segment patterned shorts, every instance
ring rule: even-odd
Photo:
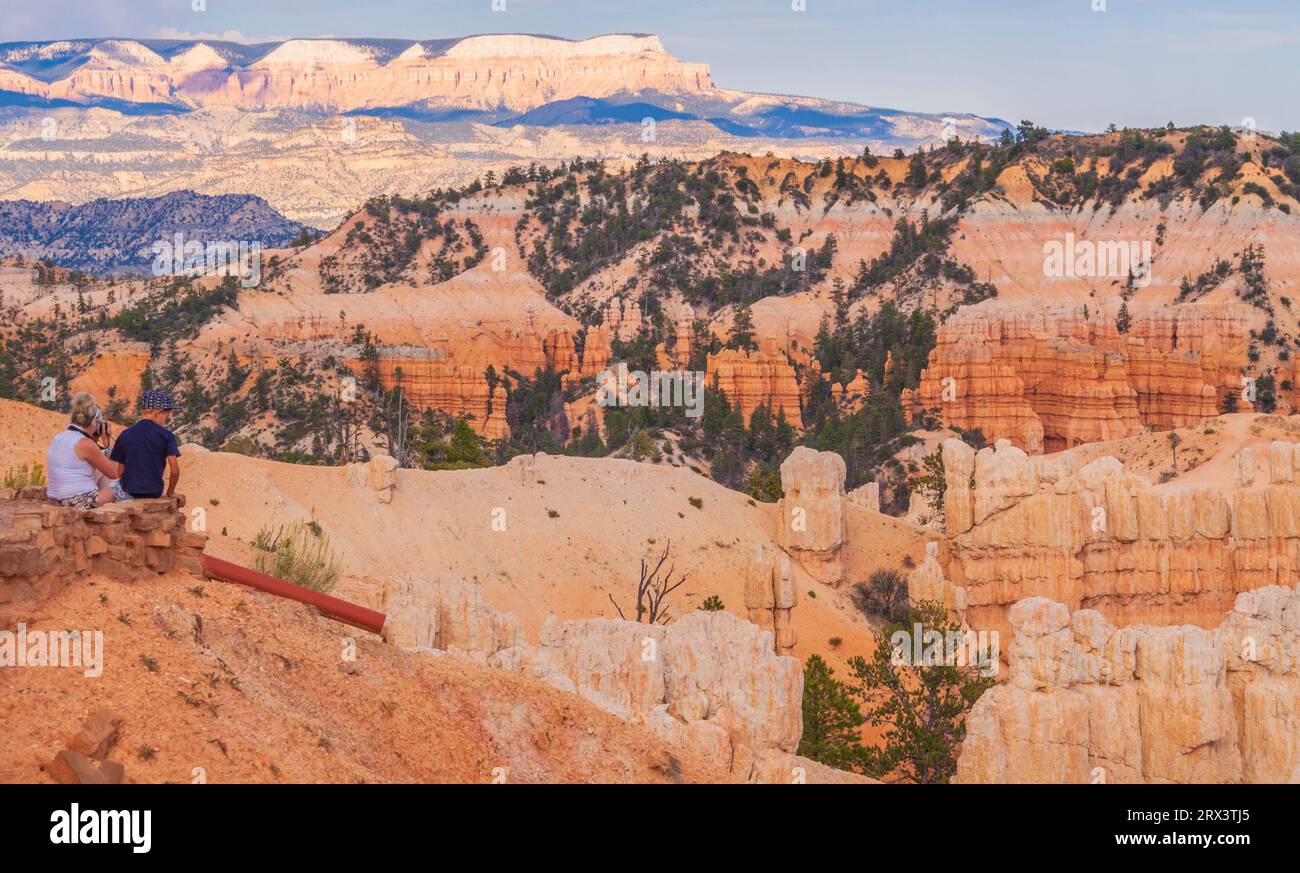
[[[93,490],[56,501],[60,506],[73,507],[84,510],[94,509],[98,504],[99,490]]]

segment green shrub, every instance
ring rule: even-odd
[[[228,439],[221,449],[222,452],[238,454],[248,456],[257,456],[259,452],[257,442],[247,435],[238,434]]]
[[[938,634],[940,639],[951,639],[963,631],[941,603],[926,601],[907,611],[903,619],[876,631],[874,652],[869,660],[858,656],[850,659],[847,695],[835,687],[834,708],[822,704],[835,718],[826,720],[839,731],[822,730],[821,735],[837,741],[828,751],[861,765],[863,773],[886,781],[928,784],[947,783],[955,772],[958,751],[965,736],[967,715],[980,696],[995,684],[985,668],[998,656],[987,650],[976,651],[973,662],[942,658],[935,664],[898,663],[895,636],[901,633],[910,640],[912,634]],[[845,735],[856,717],[881,730],[880,745],[864,749],[856,760],[849,755],[855,751]],[[805,738],[809,733],[809,693],[804,691]],[[861,701],[863,710],[847,708],[845,698]],[[801,739],[800,754],[816,758],[804,752]],[[822,685],[830,684],[830,677],[823,678]]]
[[[29,465],[25,463],[13,468],[9,468],[4,475],[4,487],[8,489],[18,489],[28,487],[42,486],[47,484],[43,465],[36,463]]]
[[[711,595],[703,601],[700,607],[701,610],[710,612],[723,611],[725,607],[720,598],[716,595]]]
[[[256,570],[320,592],[330,592],[338,580],[339,570],[337,558],[330,546],[328,537],[323,532],[317,532],[311,527],[300,522],[278,528],[273,532],[266,527],[258,531],[253,545],[257,551]]]
[[[761,463],[755,465],[750,474],[746,483],[746,491],[752,498],[767,503],[776,503],[783,495],[779,473],[772,465]]]
[[[861,743],[860,728],[866,720],[849,686],[835,677],[834,672],[818,654],[808,656],[804,671],[804,689],[802,701],[803,730],[797,754],[837,769],[862,772],[865,765],[865,751]]]

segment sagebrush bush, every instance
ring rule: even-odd
[[[868,617],[880,617],[893,621],[901,621],[907,617],[908,609],[908,592],[906,580],[896,569],[878,569],[872,573],[867,582],[856,582],[850,589],[850,597],[855,606]]]
[[[330,546],[328,537],[319,529],[319,525],[311,526],[300,522],[270,530],[264,527],[256,535],[254,547],[257,551],[256,570],[320,592],[328,593],[335,586],[340,573],[336,556]]]

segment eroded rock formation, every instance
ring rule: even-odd
[[[397,460],[388,455],[377,455],[367,462],[348,465],[347,469],[355,485],[369,489],[374,495],[377,501],[384,504],[391,503],[393,491],[396,486],[398,464]]]
[[[745,581],[745,604],[750,622],[773,633],[777,654],[792,655],[796,639],[791,612],[797,601],[797,591],[793,581],[789,557],[758,544],[746,568]]]
[[[783,353],[769,348],[748,353],[738,350],[726,349],[707,357],[706,369],[708,386],[724,392],[733,409],[738,407],[747,426],[758,405],[765,405],[774,418],[783,413],[787,422],[797,429],[803,428],[800,400],[800,387],[793,367]]]
[[[1237,595],[1233,610],[1218,628],[1129,626],[1117,628],[1094,610],[1069,611],[1064,604],[1037,597],[1020,601],[1009,612],[1014,635],[1009,651],[1009,681],[986,692],[970,713],[955,782],[1157,782],[1196,783],[1300,781],[1300,748],[1295,727],[1300,714],[1300,594],[1288,587],[1270,586]]]
[[[908,574],[907,591],[909,602],[913,604],[929,601],[944,604],[959,622],[965,625],[967,608],[966,589],[949,583],[938,559],[939,543],[935,541],[926,542],[926,549],[924,561]]]
[[[873,513],[880,513],[880,484],[877,480],[865,484],[847,493],[846,496],[850,502],[854,503]]]
[[[800,445],[781,464],[781,482],[784,495],[780,502],[776,536],[778,544],[806,571],[816,580],[837,587],[844,579],[842,548],[845,541],[844,487],[846,468],[843,458],[834,452],[819,452]]]
[[[438,650],[486,663],[490,656],[519,645],[523,640],[520,623],[515,616],[499,612],[486,603],[481,587],[449,574],[440,574],[431,579],[403,577],[385,585],[383,606],[388,618],[382,631],[386,641],[401,648],[412,650]]]
[[[1007,611],[1015,601],[1037,595],[1065,603],[1072,609],[1095,608],[1117,623],[1190,623],[1212,628],[1231,607],[1237,593],[1274,584],[1292,584],[1300,573],[1300,486],[1296,482],[1298,445],[1279,441],[1269,447],[1269,474],[1228,490],[1151,484],[1108,456],[1082,466],[1073,453],[1033,458],[1004,441],[978,452],[957,440],[948,440],[943,447],[946,480],[945,519],[951,557],[944,584],[964,589],[972,626],[1009,631]]]
[[[942,325],[919,386],[903,398],[913,412],[937,409],[947,426],[981,430],[990,440],[1004,438],[1031,453],[1058,450],[1089,442],[1123,438],[1143,432],[1147,427],[1172,428],[1219,414],[1226,392],[1240,392],[1252,327],[1261,314],[1246,305],[1178,305],[1131,309],[1131,326],[1125,335],[1116,330],[1117,297],[1104,305],[1001,303],[993,301],[962,309]],[[1248,411],[1250,402],[1240,399],[1238,409]]]
[[[812,764],[794,755],[802,732],[802,669],[797,659],[776,654],[773,634],[727,612],[692,611],[665,627],[607,618],[560,622],[553,617],[544,624],[536,647],[524,643],[516,617],[498,612],[484,602],[481,587],[444,573],[430,580],[404,579],[389,585],[383,598],[388,617],[384,630],[385,639],[402,648],[443,652],[509,670],[530,673],[559,688],[578,694],[621,718],[646,725],[675,746],[698,751],[723,766],[756,781],[788,781],[816,771]]]

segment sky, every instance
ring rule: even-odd
[[[1255,126],[1267,131],[1300,129],[1300,0],[781,0],[308,0],[0,0],[0,42],[84,37],[225,38],[249,43],[295,36],[352,36],[424,39],[487,33],[540,33],[576,38],[619,32],[655,33],[679,59],[710,64],[717,85],[749,91],[817,96],[883,107],[938,113],[969,112],[1067,130],[1101,130],[1111,123],[1123,126],[1208,123]]]

